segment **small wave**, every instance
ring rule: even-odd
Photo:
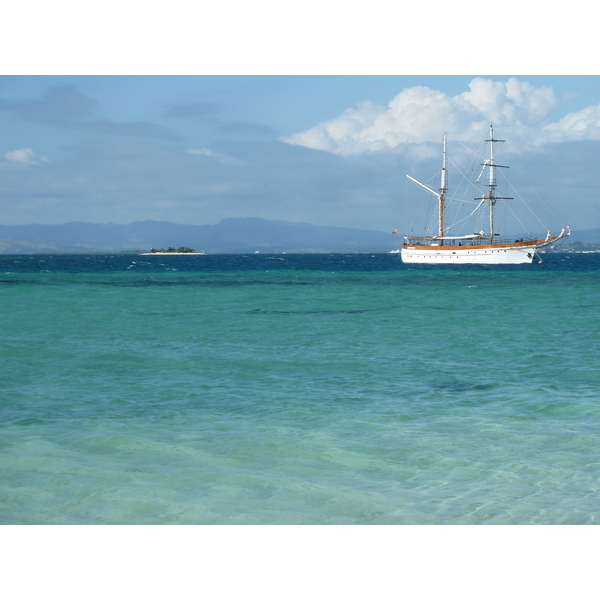
[[[454,382],[450,383],[442,383],[434,384],[432,387],[437,390],[442,390],[451,392],[478,391],[483,391],[492,389],[497,387],[496,384],[482,383],[458,382]]]

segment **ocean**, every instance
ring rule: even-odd
[[[370,525],[595,524],[600,520],[600,372],[597,363],[600,344],[600,254],[552,253],[540,264],[509,266],[404,266],[398,254],[214,255],[201,256],[73,255],[0,255],[0,524]]]

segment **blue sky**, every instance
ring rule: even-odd
[[[409,52],[424,41],[405,25],[393,24],[376,12],[388,5],[376,0],[369,16],[360,12],[341,14],[337,3],[306,3],[302,14],[277,13],[278,26],[246,27],[251,12],[245,4],[226,2],[197,18],[174,20],[157,10],[139,16],[132,3],[108,3],[104,12],[89,16],[99,27],[81,30],[67,26],[47,32],[43,18],[59,18],[68,3],[60,2],[52,11],[45,7],[31,35],[41,39],[37,46],[23,45],[18,28],[0,49],[7,52],[12,42],[21,44],[21,63],[5,63],[0,79],[0,222],[7,224],[85,222],[122,223],[149,219],[208,225],[230,217],[253,217],[378,230],[406,229],[413,211],[405,173],[424,181],[436,170],[441,138],[444,130],[460,144],[477,146],[492,121],[498,136],[508,141],[501,150],[517,185],[534,187],[548,210],[550,229],[569,223],[576,229],[600,227],[597,194],[596,162],[600,149],[600,76],[552,74],[565,64],[555,42],[550,49],[551,68],[538,60],[526,21],[500,18],[501,29],[511,22],[513,55],[502,53],[507,70],[500,69],[496,54],[474,52],[473,44],[485,28],[444,48],[443,64],[467,49],[474,54],[449,75],[440,75],[439,57]],[[210,30],[208,16],[220,24],[229,19],[226,35]],[[435,37],[447,24],[435,21],[428,26],[426,38]],[[279,5],[262,1],[252,5],[259,16]],[[158,42],[153,32],[175,22],[176,28]],[[110,11],[120,5],[123,22],[113,20]],[[588,26],[585,19],[577,24],[583,40]],[[544,25],[566,22],[559,14]],[[478,3],[464,3],[478,12]],[[356,39],[358,25],[366,31]],[[236,20],[226,16],[235,8]]]

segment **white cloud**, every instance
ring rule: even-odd
[[[214,158],[220,162],[226,164],[239,164],[243,162],[238,159],[226,155],[226,154],[215,152],[207,148],[195,149],[187,149],[186,152],[193,155],[200,155],[209,156]]]
[[[568,114],[559,121],[560,122],[547,124],[544,128],[544,132],[549,141],[556,142],[567,141],[596,140],[600,140],[600,105],[588,107],[577,112]]]
[[[10,163],[14,163],[25,166],[34,165],[38,165],[49,162],[48,158],[43,156],[42,157],[38,157],[31,148],[25,148],[4,152],[4,159]]]
[[[469,84],[469,90],[453,97],[423,86],[405,89],[390,101],[387,107],[374,105],[369,102],[359,103],[356,108],[348,109],[335,119],[321,123],[310,129],[280,139],[285,142],[346,156],[364,153],[384,151],[402,152],[411,144],[439,143],[444,130],[454,138],[468,143],[479,142],[491,122],[502,139],[510,140],[513,151],[532,150],[545,144],[570,140],[591,139],[600,140],[600,107],[592,107],[566,116],[557,123],[550,123],[546,120],[557,103],[552,87],[537,87],[527,82],[511,78],[504,82],[475,77]]]
[[[214,156],[214,152],[209,149],[203,148],[201,149],[190,149],[186,151],[190,154]]]

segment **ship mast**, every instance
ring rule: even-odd
[[[490,139],[486,140],[486,142],[490,142],[490,159],[483,165],[485,168],[486,164],[489,168],[488,177],[488,183],[484,184],[490,189],[487,195],[489,207],[489,243],[493,245],[494,235],[494,205],[498,199],[506,200],[513,198],[495,196],[494,192],[496,185],[495,172],[495,168],[509,168],[506,166],[494,164],[494,151],[493,144],[496,142],[504,142],[505,140],[494,139],[493,134],[493,128],[490,123]]]
[[[443,161],[441,175],[441,182],[439,190],[440,191],[439,200],[439,228],[440,244],[443,245],[444,243],[443,237],[445,236],[445,194],[447,190],[447,162],[446,141],[447,135],[444,131],[443,140]]]

